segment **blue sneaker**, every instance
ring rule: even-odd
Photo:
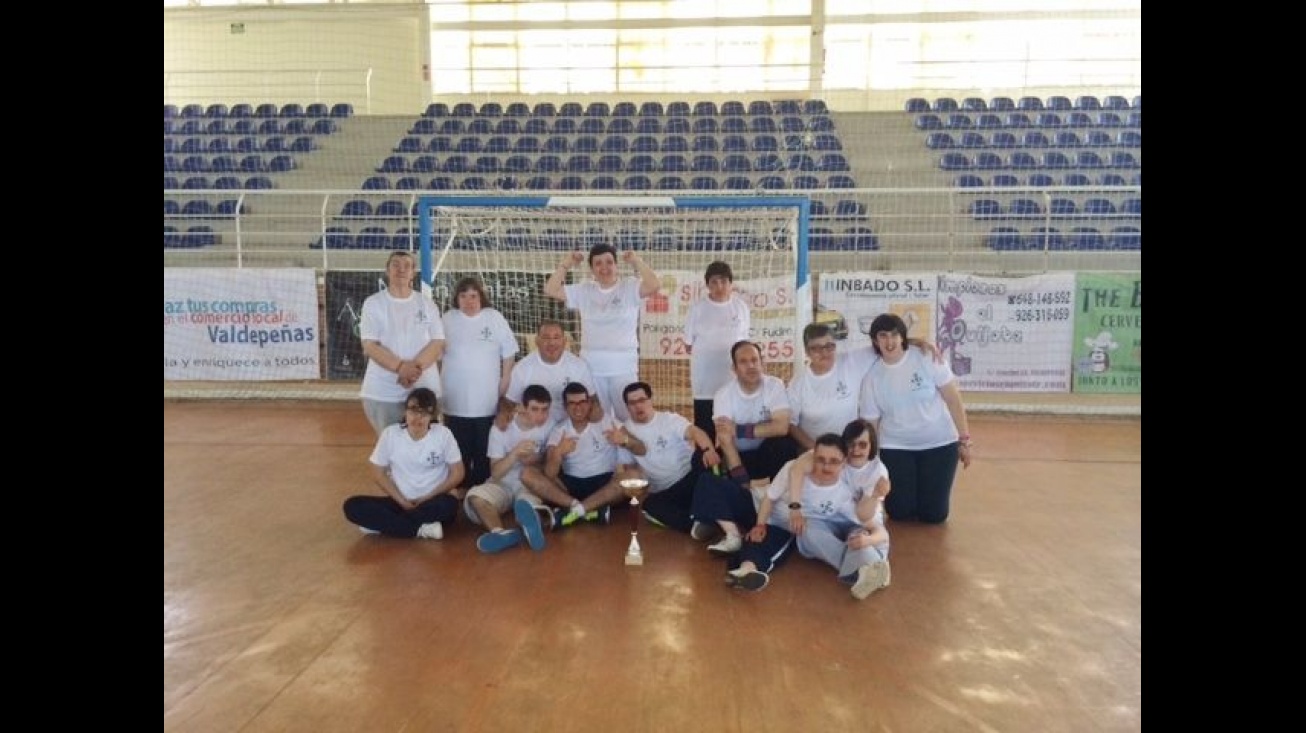
[[[484,553],[491,554],[497,553],[520,544],[523,535],[518,529],[511,529],[503,532],[490,531],[483,534],[477,538],[476,543],[479,550]]]
[[[535,551],[541,551],[545,545],[542,523],[539,515],[535,510],[533,505],[527,499],[519,498],[514,502],[514,514],[529,546]]]

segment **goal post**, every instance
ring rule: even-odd
[[[562,321],[573,350],[578,350],[581,324],[575,314],[542,293],[544,282],[568,253],[607,243],[619,252],[634,250],[659,275],[661,292],[644,300],[640,321],[640,378],[652,384],[664,409],[688,409],[692,404],[688,356],[681,336],[690,303],[707,295],[704,274],[709,263],[719,260],[731,265],[736,290],[750,307],[753,339],[761,345],[767,372],[788,380],[802,360],[801,330],[813,317],[808,259],[809,198],[802,196],[738,196],[592,195],[541,196],[423,196],[418,201],[421,282],[443,312],[452,306],[452,289],[460,278],[471,275],[482,279],[493,307],[502,312],[520,339],[523,354],[534,348],[532,337],[542,319]],[[591,277],[586,263],[569,273],[568,283]],[[634,274],[619,260],[623,276]]]

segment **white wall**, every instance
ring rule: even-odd
[[[164,11],[164,103],[300,102],[352,103],[357,114],[419,114],[430,100],[429,84],[422,77],[430,37],[428,16],[425,5],[373,6],[313,6],[309,8],[259,7],[189,8]],[[233,24],[243,24],[243,33],[233,33]]]

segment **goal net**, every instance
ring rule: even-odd
[[[545,281],[569,252],[588,253],[593,246],[607,243],[620,253],[633,249],[656,272],[662,285],[659,293],[644,300],[639,326],[640,378],[654,386],[661,408],[688,410],[693,404],[683,326],[691,302],[706,297],[705,270],[713,261],[726,261],[734,273],[734,287],[751,309],[752,339],[760,344],[767,371],[787,381],[802,358],[801,329],[811,318],[811,296],[808,280],[807,236],[808,198],[795,196],[763,197],[577,196],[527,197],[483,197],[451,196],[419,199],[421,279],[442,311],[453,307],[453,289],[458,280],[469,275],[481,278],[493,307],[502,312],[520,339],[523,355],[534,348],[533,336],[541,320],[560,320],[568,333],[570,349],[578,351],[581,325],[577,315],[543,293]],[[584,262],[569,273],[569,283],[592,277]],[[619,259],[622,276],[635,274]]]

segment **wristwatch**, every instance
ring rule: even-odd
[[[790,502],[787,507],[791,510],[799,510],[802,508],[802,504],[799,502]]]

